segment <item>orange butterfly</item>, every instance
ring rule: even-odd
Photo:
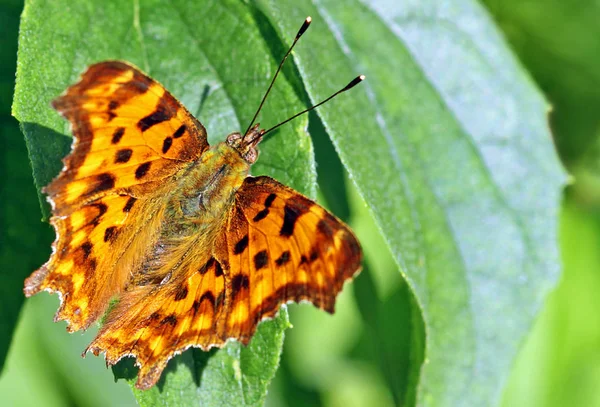
[[[125,356],[135,356],[140,369],[136,386],[146,390],[156,383],[171,356],[192,346],[203,348],[222,347],[229,338],[248,344],[260,321],[275,316],[283,302],[306,300],[331,313],[335,300],[345,281],[359,272],[362,255],[358,241],[346,225],[308,198],[270,178],[248,176],[250,168],[258,156],[257,146],[267,132],[254,125],[245,134],[233,133],[216,146],[208,146],[205,128],[162,86],[126,62],[108,61],[90,66],[79,81],[53,102],[53,107],[71,122],[74,136],[73,150],[64,160],[65,168],[44,190],[52,205],[52,222],[57,234],[51,259],[25,281],[25,295],[30,296],[44,290],[61,294],[61,305],[54,320],[67,320],[69,332],[86,328],[107,313],[99,333],[85,352],[104,353],[110,366]],[[298,34],[294,44],[310,24],[309,17]],[[359,83],[361,76],[341,91]]]

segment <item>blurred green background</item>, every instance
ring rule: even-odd
[[[563,273],[560,283],[547,299],[534,327],[523,345],[503,395],[502,404],[506,406],[527,406],[600,405],[600,323],[596,315],[600,303],[600,177],[600,4],[590,0],[563,2],[556,0],[488,0],[483,3],[496,21],[514,51],[553,106],[550,118],[558,153],[574,180],[565,192],[560,222],[560,243]],[[351,286],[347,286],[339,300],[335,319],[308,306],[289,306],[293,328],[287,331],[281,365],[269,392],[267,404],[273,406],[387,406],[400,405],[407,397],[402,392],[406,384],[410,335],[397,321],[414,319],[414,302],[368,212],[351,183],[347,182],[349,206],[331,206],[337,214],[349,220],[363,243],[369,263],[360,278]],[[78,358],[94,333],[67,335],[63,324],[51,323],[59,300],[54,296],[40,295],[25,302],[8,355],[0,354],[0,360],[6,358],[0,382],[0,405],[89,406],[136,404],[127,384],[122,382],[106,391],[113,379],[100,358]],[[38,267],[49,255],[53,233],[47,225],[39,221],[41,217],[24,141],[17,122],[10,114],[14,82],[18,27],[22,1],[0,0],[0,129],[1,133],[0,196],[1,259],[0,328],[11,327],[19,311],[5,307],[22,297],[22,276]],[[312,127],[317,161],[324,164],[334,155],[333,149],[318,127]]]

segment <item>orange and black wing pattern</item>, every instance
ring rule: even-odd
[[[131,65],[117,61],[109,61],[90,66],[79,82],[67,89],[66,93],[53,101],[52,106],[71,123],[74,140],[73,150],[64,160],[65,168],[53,182],[45,188],[55,207],[55,216],[66,215],[77,206],[106,194],[132,191],[139,194],[139,185],[159,181],[172,175],[185,163],[196,160],[208,147],[205,129],[164,87]]]
[[[231,210],[224,236],[226,243],[215,247],[215,258],[227,271],[226,311],[220,333],[228,338],[234,338],[244,343],[248,343],[261,320],[275,316],[282,303],[307,301],[333,314],[336,297],[345,282],[361,270],[362,251],[356,238],[348,227],[319,205],[290,188],[268,177],[248,177],[237,193],[235,204]]]
[[[124,356],[134,356],[137,364],[140,368],[136,385],[139,389],[147,389],[153,386],[158,380],[167,363],[175,354],[193,346],[207,350],[213,347],[222,347],[226,341],[226,337],[220,328],[226,307],[226,276],[221,264],[210,255],[211,247],[200,249],[205,242],[200,234],[197,238],[183,240],[172,245],[170,250],[157,260],[160,264],[156,274],[169,276],[156,284],[139,284],[123,292],[117,305],[111,310],[98,334],[85,352],[90,351],[97,355],[103,352],[109,365],[114,364]]]
[[[110,299],[121,290],[127,277],[125,267],[118,267],[119,260],[135,264],[135,236],[150,237],[163,208],[148,198],[161,194],[162,180],[172,176],[198,158],[208,147],[205,129],[182,105],[159,84],[129,64],[116,61],[107,61],[90,66],[79,81],[53,102],[53,107],[70,122],[74,137],[72,151],[64,160],[64,169],[44,190],[53,207],[51,222],[56,229],[57,237],[50,260],[26,280],[24,292],[28,297],[42,290],[61,292],[62,304],[56,316],[56,320],[67,320],[70,331],[87,327],[104,313]],[[144,218],[149,212],[154,215],[148,219]]]
[[[329,312],[333,312],[335,299],[343,284],[360,270],[362,256],[359,243],[347,226],[314,202],[268,177],[248,177],[238,191],[227,218],[209,246],[204,236],[169,244],[172,250],[164,253],[158,274],[170,276],[158,285],[139,286],[124,292],[118,305],[111,311],[99,333],[88,349],[95,354],[105,352],[107,364],[114,364],[124,356],[135,355],[139,368],[137,387],[145,390],[155,385],[171,356],[192,346],[207,350],[212,347],[222,347],[230,338],[248,344],[260,320],[275,316],[281,304],[292,301],[308,301]]]
[[[335,299],[345,283],[360,270],[362,254],[358,241],[347,226],[313,201],[268,177],[245,177],[249,164],[244,161],[244,175],[232,178],[232,194],[213,203],[224,211],[215,216],[209,211],[182,223],[174,197],[198,186],[213,187],[218,174],[206,174],[198,179],[188,179],[192,169],[202,168],[204,156],[222,160],[216,168],[226,169],[244,157],[233,150],[232,156],[209,154],[205,129],[165,88],[129,64],[110,60],[93,65],[52,105],[70,122],[74,136],[72,152],[65,158],[63,170],[45,190],[52,205],[52,222],[57,234],[50,260],[24,282],[27,297],[43,290],[60,293],[62,301],[55,320],[67,320],[69,331],[84,329],[105,314],[112,299],[118,300],[107,314],[99,332],[86,351],[106,354],[107,364],[114,364],[124,356],[135,356],[140,369],[136,386],[146,390],[156,383],[170,358],[191,346],[203,348],[222,347],[230,338],[248,344],[260,320],[275,316],[282,303],[306,301],[333,313]]]

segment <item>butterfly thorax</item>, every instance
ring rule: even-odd
[[[245,160],[236,149],[226,143],[222,142],[206,150],[197,162],[193,163],[180,179],[180,188],[174,192],[168,207],[173,215],[171,219],[185,227],[193,226],[193,229],[203,228],[209,225],[215,225],[215,221],[223,217],[233,201],[235,194],[247,176],[250,168],[250,163]]]
[[[258,158],[257,144],[261,141],[264,130],[259,129],[258,123],[250,129],[244,136],[236,132],[232,133],[227,137],[226,141],[209,148],[202,155],[184,174],[180,181],[180,188],[172,197],[169,207],[171,212],[176,218],[181,220],[181,226],[196,225],[196,226],[213,225],[223,216],[233,201],[236,192],[242,184],[249,172],[250,167]]]

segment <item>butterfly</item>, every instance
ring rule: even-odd
[[[207,349],[224,346],[230,338],[247,345],[261,320],[274,317],[283,303],[306,300],[332,314],[336,297],[345,282],[361,270],[362,253],[358,241],[347,226],[315,202],[269,177],[248,175],[258,156],[257,146],[267,132],[255,124],[243,133],[232,132],[225,141],[209,147],[205,128],[165,88],[132,65],[117,60],[92,64],[75,83],[51,105],[71,123],[74,141],[60,174],[43,190],[52,206],[51,222],[57,235],[49,261],[25,280],[24,292],[28,297],[42,291],[58,292],[62,301],[54,320],[66,320],[68,332],[84,329],[102,318],[102,327],[84,353],[105,353],[108,366],[127,356],[134,356],[139,369],[136,387],[147,390],[157,382],[170,357],[192,346]]]

